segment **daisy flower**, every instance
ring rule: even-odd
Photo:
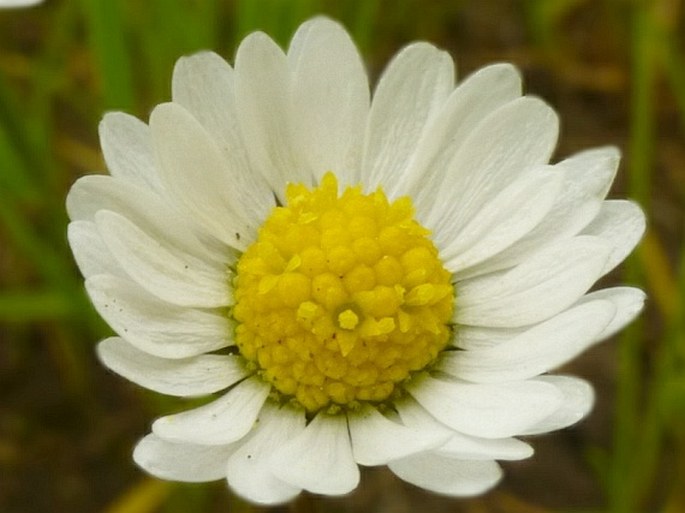
[[[331,495],[346,494],[357,487],[361,466],[385,465],[402,480],[451,497],[481,494],[502,478],[498,461],[531,457],[532,446],[516,437],[553,431],[575,423],[592,409],[591,385],[575,377],[547,374],[590,346],[614,334],[640,311],[645,297],[640,290],[624,287],[587,291],[626,257],[641,237],[645,224],[641,209],[626,200],[605,200],[619,162],[618,150],[608,147],[585,151],[549,165],[558,135],[557,114],[539,98],[522,96],[520,74],[512,65],[497,64],[481,69],[457,84],[451,56],[427,43],[410,44],[392,59],[371,96],[363,61],[346,31],[336,22],[319,17],[300,25],[286,53],[259,31],[241,41],[233,67],[209,51],[180,59],[174,69],[172,102],[155,107],[147,124],[123,113],[107,113],[100,127],[102,148],[111,176],[83,176],[68,193],[69,240],[94,306],[118,335],[98,344],[99,358],[114,372],[150,390],[179,397],[207,397],[203,405],[157,419],[135,449],[133,459],[150,474],[165,479],[195,482],[225,479],[238,495],[258,504],[284,503],[303,491]]]

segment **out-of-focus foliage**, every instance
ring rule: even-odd
[[[582,425],[539,440],[537,458],[509,466],[506,480],[496,491],[479,499],[447,500],[408,487],[381,470],[366,471],[360,490],[343,499],[302,498],[283,510],[322,511],[533,513],[574,510],[620,513],[685,511],[685,159],[685,11],[682,0],[258,0],[48,0],[38,7],[0,11],[0,511],[10,513],[103,511],[109,513],[260,511],[231,497],[224,484],[193,486],[158,482],[141,475],[130,459],[131,448],[157,414],[179,407],[178,402],[143,392],[106,372],[94,359],[94,343],[109,333],[90,307],[66,244],[64,198],[70,184],[82,174],[105,171],[97,144],[97,123],[105,110],[124,110],[145,119],[154,104],[169,100],[171,70],[178,56],[209,48],[232,60],[237,42],[248,32],[261,28],[285,45],[296,25],[314,14],[326,14],[342,21],[353,33],[374,77],[397,49],[411,40],[427,39],[451,51],[463,75],[491,61],[512,61],[523,70],[528,90],[549,100],[561,113],[563,128],[559,157],[589,146],[615,144],[626,154],[617,188],[643,205],[649,216],[649,231],[637,255],[624,268],[625,279],[646,289],[650,297],[645,315],[622,337],[592,350],[571,369],[598,385],[598,407]]]

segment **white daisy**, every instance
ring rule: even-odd
[[[155,107],[148,125],[123,113],[106,114],[99,131],[110,176],[86,176],[74,185],[68,197],[69,240],[94,305],[118,335],[100,342],[97,353],[108,368],[150,390],[182,397],[215,395],[203,406],[158,419],[135,449],[134,460],[158,478],[193,482],[226,479],[234,492],[255,503],[287,502],[303,490],[321,494],[346,494],[358,486],[359,466],[387,465],[399,478],[434,492],[457,496],[480,494],[497,483],[502,473],[496,461],[531,457],[532,447],[515,437],[560,429],[581,419],[593,405],[592,387],[580,378],[547,374],[593,344],[614,334],[640,311],[645,295],[635,288],[620,287],[588,292],[594,283],[624,259],[644,233],[644,216],[635,203],[605,199],[620,160],[616,148],[602,148],[583,152],[549,166],[559,127],[555,112],[540,99],[522,95],[519,72],[508,64],[484,67],[455,86],[451,56],[424,42],[403,48],[384,71],[372,99],[362,60],[343,27],[320,17],[300,26],[286,54],[265,33],[252,33],[240,45],[233,68],[212,52],[180,59],[173,74],[173,102]]]

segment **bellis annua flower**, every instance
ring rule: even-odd
[[[97,353],[108,368],[150,390],[182,397],[208,396],[206,404],[156,420],[134,451],[134,460],[151,474],[166,479],[195,482],[225,479],[234,491],[250,501],[268,504],[286,502],[302,491],[334,495],[352,492],[359,480],[359,466],[387,465],[400,479],[442,494],[461,496],[483,493],[502,477],[497,461],[528,458],[533,452],[528,442],[515,438],[560,429],[581,419],[593,405],[592,389],[583,379],[547,373],[626,325],[643,306],[643,292],[626,287],[587,291],[627,256],[644,232],[644,217],[635,203],[605,199],[620,160],[616,148],[590,149],[550,166],[559,128],[556,112],[536,97],[522,96],[519,72],[508,64],[483,68],[456,85],[452,58],[427,43],[410,44],[392,60],[371,96],[363,62],[344,28],[321,17],[302,24],[285,53],[262,32],[247,36],[238,49],[234,68],[212,52],[180,59],[173,75],[173,102],[156,106],[147,125],[124,113],[107,114],[99,128],[110,176],[86,176],[74,185],[68,197],[69,240],[94,306],[118,335],[100,342]]]

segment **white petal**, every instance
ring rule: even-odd
[[[433,230],[435,243],[441,248],[454,236],[449,226],[464,225],[476,216],[484,204],[495,197],[499,192],[529,168],[547,163],[556,143],[558,128],[558,120],[555,111],[540,100],[532,97],[522,97],[499,108],[482,121],[473,131],[453,158],[441,187],[436,192],[432,210],[427,214],[420,214],[425,225]]]
[[[292,74],[293,136],[317,181],[327,171],[334,171],[344,185],[355,185],[360,181],[358,175],[366,117],[369,109],[369,88],[365,70],[360,56],[350,37],[340,24],[325,18],[316,18],[302,24],[293,37],[288,54],[288,63]]]
[[[429,413],[410,396],[404,398],[395,404],[400,417],[403,424],[421,435],[419,436],[445,440],[444,444],[437,448],[433,452],[454,458],[467,459],[497,459],[514,460],[526,458],[532,455],[532,448],[523,442],[512,438],[497,438],[493,439],[471,436],[455,431],[439,421]]]
[[[162,203],[160,197],[150,190],[141,188],[129,182],[118,180],[113,177],[104,175],[89,175],[80,178],[74,183],[68,194],[66,202],[67,211],[71,220],[80,220],[93,221],[96,212],[103,209],[126,213],[136,218],[143,217],[148,209],[156,210],[158,205]]]
[[[569,195],[576,204],[582,204],[586,200],[599,198],[604,199],[609,191],[614,180],[620,161],[620,150],[612,145],[585,150],[572,155],[555,165],[567,175],[566,179]],[[563,201],[568,201],[565,197]]]
[[[437,419],[454,429],[465,434],[486,438],[500,438],[513,436],[535,424],[553,412],[560,405],[561,395],[555,387],[539,382],[528,381],[499,384],[475,384],[437,379],[424,374],[412,381],[408,387],[408,392],[429,412]]]
[[[330,495],[341,495],[350,492],[357,486],[360,476],[358,467],[354,460],[348,430],[346,418],[341,415],[333,417],[320,412],[304,430],[274,453],[272,463],[273,471],[278,478],[294,486],[315,493]]]
[[[421,453],[388,463],[388,467],[400,478],[419,487],[441,494],[452,496],[472,496],[482,494],[494,486],[502,478],[502,471],[495,461],[460,460],[431,453]]]
[[[447,243],[445,247],[440,248],[440,254],[446,268],[453,273],[474,265],[503,250],[525,235],[543,219],[552,207],[561,189],[562,175],[554,170],[552,166],[539,166],[500,192],[497,196],[482,207],[481,211],[465,226],[453,226],[449,228],[454,234],[454,238]]]
[[[444,180],[449,180],[444,176],[449,164],[466,139],[479,123],[497,108],[521,96],[521,78],[517,68],[508,64],[495,64],[478,70],[462,81],[432,118],[424,131],[412,158],[411,164],[407,166],[407,175],[405,180],[400,186],[399,194],[408,194],[412,196],[417,212],[429,211],[433,204],[435,191],[440,188]]]
[[[415,400],[410,396],[404,398],[395,404],[402,423],[422,436],[445,440],[444,444],[432,451],[452,458],[473,459],[498,459],[513,460],[526,458],[532,455],[532,448],[523,442],[512,438],[482,438],[468,435],[455,431],[439,421],[429,413]]]
[[[158,437],[171,442],[204,444],[209,445],[222,445],[237,441],[246,435],[254,426],[255,421],[270,391],[270,387],[260,379],[256,377],[251,377],[241,382],[217,400],[195,409],[160,418],[153,423],[152,430]]]
[[[539,322],[552,316],[566,308],[580,298],[600,276],[608,255],[608,248],[602,240],[596,237],[580,236],[550,246],[527,261],[504,273],[492,274],[464,281],[457,285],[457,304],[454,321],[461,324],[495,327],[517,327]]]
[[[98,356],[107,367],[129,380],[151,390],[165,394],[184,397],[207,395],[225,389],[248,375],[239,358],[232,355],[204,355],[188,358],[171,360],[154,356],[139,350],[121,338],[113,337],[104,340],[97,347]]]
[[[428,121],[441,107],[454,86],[454,64],[449,55],[427,43],[413,43],[397,54],[381,77],[373,98],[366,135],[362,173],[366,189],[372,190],[381,185],[391,196],[402,182],[407,167]]]
[[[28,7],[36,5],[42,2],[44,0],[0,0],[0,8],[7,8]]]
[[[227,477],[230,487],[237,493],[254,503],[272,505],[287,502],[296,496],[302,490],[278,479],[274,476],[271,467],[271,455],[289,440],[297,436],[305,428],[305,417],[303,412],[287,407],[279,408],[266,403],[260,414],[257,426],[252,435],[242,442],[239,449],[229,458],[227,469]]]
[[[502,438],[490,439],[474,437],[456,433],[445,444],[434,451],[437,454],[451,458],[471,460],[490,460],[494,459],[505,460],[519,460],[527,458],[533,455],[533,450],[530,445],[515,438]]]
[[[173,103],[158,105],[151,114],[150,124],[161,181],[175,202],[219,240],[237,249],[244,250],[255,237],[261,219],[251,219],[241,206],[245,199],[245,191],[240,188],[235,176],[248,171],[242,168],[233,168],[234,162],[226,162],[216,143],[199,122],[182,107]],[[269,192],[265,190],[263,194],[268,196]]]
[[[224,478],[226,473],[225,467],[229,457],[235,449],[235,445],[217,446],[211,446],[182,443],[174,443],[163,440],[153,434],[149,434],[136,445],[133,455],[134,461],[142,468],[154,476],[162,479],[185,482],[204,482],[218,480]]]
[[[137,348],[155,356],[166,358],[184,358],[223,348],[233,344],[232,329],[226,313],[218,311],[196,309],[176,306],[158,299],[127,279],[109,275],[96,275],[87,279],[85,284],[89,295],[97,311],[116,332]]]
[[[219,251],[200,242],[209,236],[201,227],[192,224],[175,210],[158,194],[110,176],[90,175],[81,178],[72,186],[67,198],[67,210],[72,220],[94,221],[96,212],[103,210],[115,212],[135,222],[143,231],[156,237],[160,236],[189,253],[203,259],[226,264],[233,262],[233,257],[224,247]]]
[[[591,410],[594,404],[594,392],[592,386],[584,380],[578,378],[567,376],[541,376],[535,379],[556,386],[564,395],[560,408],[549,416],[529,428],[522,434],[529,435],[544,433],[564,428],[576,423],[586,416]]]
[[[452,351],[443,355],[436,368],[464,380],[480,383],[499,383],[526,379],[543,373],[558,367],[570,360],[599,340],[599,336],[615,316],[616,308],[612,302],[604,300],[596,300],[581,304],[553,317],[546,321],[509,340],[492,347],[462,351]]]
[[[645,215],[637,204],[627,200],[611,200],[603,202],[599,215],[583,230],[584,234],[600,237],[611,246],[611,251],[602,273],[606,274],[623,261],[634,248],[643,236],[646,224]]]
[[[248,148],[252,167],[264,177],[280,200],[284,200],[285,187],[288,182],[313,184],[313,174],[301,157],[295,150],[292,134],[291,78],[285,54],[265,33],[257,32],[246,37],[239,46],[235,62],[235,75],[236,103],[243,139],[249,142]]]
[[[620,157],[618,150],[612,147],[604,147],[581,152],[553,166],[555,172],[563,178],[562,193],[557,197],[554,204],[543,220],[528,234],[502,252],[475,267],[458,273],[456,278],[461,279],[511,267],[530,258],[538,251],[547,245],[574,236],[596,216],[615,176]]]
[[[149,235],[122,215],[108,211],[99,211],[96,216],[96,224],[105,243],[118,262],[136,282],[158,297],[174,304],[202,307],[216,307],[229,305],[231,299],[229,271],[186,252],[162,234]]]
[[[107,248],[99,234],[94,222],[78,220],[70,222],[68,226],[68,230],[67,234],[69,243],[78,267],[85,278],[98,274],[104,273],[124,276],[126,274],[113,257],[111,253]]]
[[[99,126],[100,143],[107,166],[112,176],[116,178],[128,181],[142,188],[161,192],[161,186],[157,172],[155,168],[149,126],[133,116],[120,112],[112,112],[105,115]]]
[[[447,440],[448,433],[432,433],[405,426],[389,419],[367,404],[360,411],[349,414],[348,419],[354,457],[356,462],[363,465],[383,465],[391,460],[401,458],[410,454],[439,446]]]
[[[414,399],[410,396],[406,396],[395,403],[395,407],[403,424],[410,428],[423,433],[423,436],[429,436],[435,438],[444,438],[447,442],[454,434],[459,434],[439,421]]]
[[[581,297],[577,304],[582,304],[599,299],[612,302],[616,309],[616,313],[611,321],[597,337],[597,342],[609,338],[628,324],[639,314],[644,306],[645,293],[639,289],[628,287],[617,287],[608,289],[604,289],[589,293]],[[453,345],[461,349],[479,349],[493,347],[510,340],[522,334],[529,328],[525,327],[515,328],[493,328],[477,326],[459,326],[454,336]]]
[[[239,210],[248,219],[264,220],[274,205],[274,199],[269,187],[263,177],[250,169],[246,145],[242,138],[235,100],[234,72],[225,60],[213,52],[201,52],[194,55],[180,58],[175,65],[172,86],[173,101],[181,105],[201,124],[220,150],[226,186],[241,193],[230,195],[230,201],[235,202],[235,207],[231,211]]]
[[[494,328],[479,326],[457,326],[453,342],[453,345],[461,349],[477,349],[493,347],[503,342],[510,340],[526,331],[529,327],[509,328]]]
[[[604,340],[612,336],[628,324],[642,311],[646,297],[645,293],[639,289],[630,287],[617,287],[595,291],[584,296],[578,303],[582,303],[598,299],[610,301],[613,303],[616,309],[616,313],[612,320],[598,336],[598,340]]]
[[[173,102],[183,106],[205,129],[210,136],[216,140],[220,147],[231,146],[239,139],[239,128],[235,119],[234,74],[230,65],[221,57],[214,52],[204,51],[189,56],[181,57],[174,66],[172,84],[172,96]],[[241,148],[232,148],[237,152]]]

